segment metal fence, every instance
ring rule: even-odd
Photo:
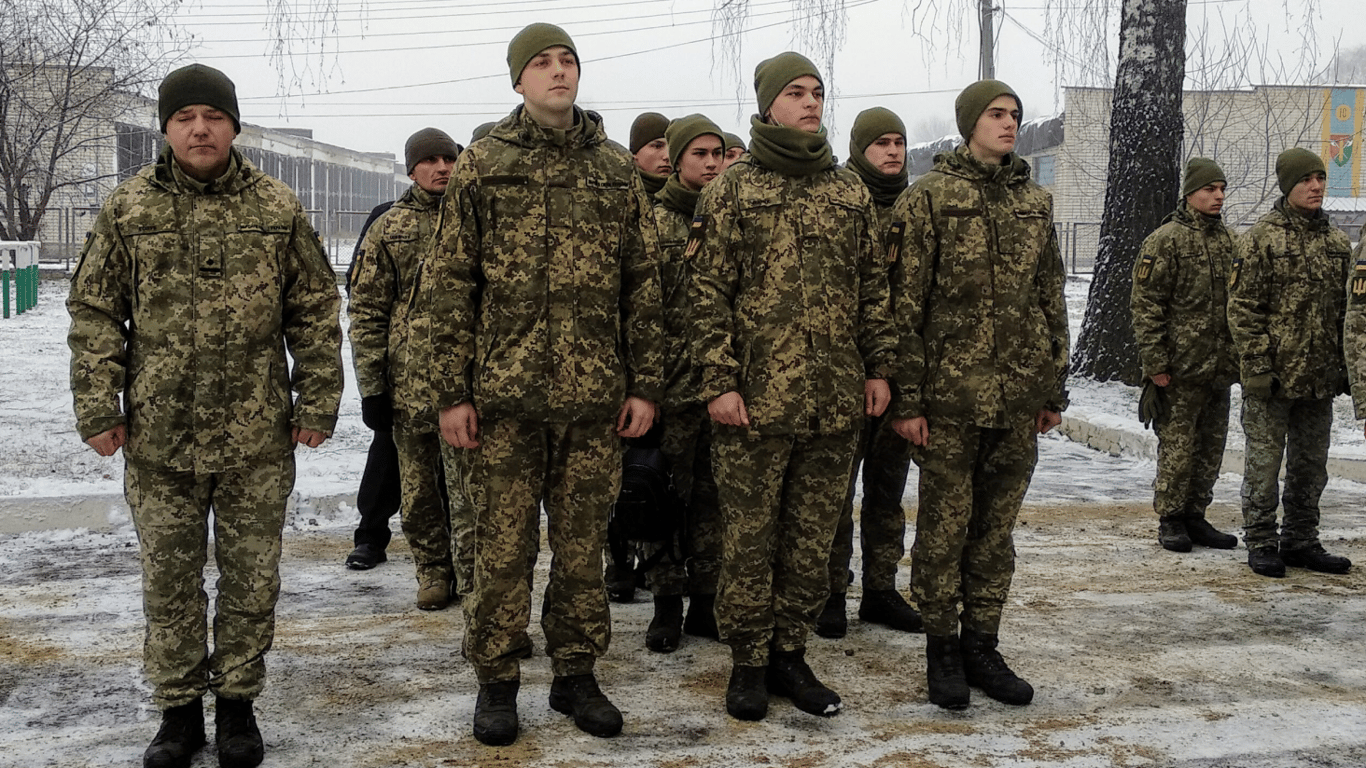
[[[39,264],[40,244],[32,241],[0,241],[0,316],[7,319],[11,316],[11,308],[17,316],[36,306],[38,293]],[[11,304],[11,285],[13,285],[13,304]]]

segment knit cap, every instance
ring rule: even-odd
[[[955,100],[955,114],[957,126],[964,139],[970,138],[978,120],[993,100],[1002,95],[1008,95],[1014,98],[1020,111],[1023,112],[1022,102],[1010,86],[999,80],[981,80],[967,86]]]
[[[1301,181],[1308,176],[1315,173],[1326,173],[1326,167],[1320,156],[1306,149],[1296,147],[1284,151],[1278,155],[1275,168],[1279,187],[1283,195],[1289,195],[1290,191]]]
[[[487,136],[492,130],[497,123],[492,121],[481,124],[474,129],[471,140],[472,143]]]
[[[520,75],[530,61],[541,52],[555,46],[564,46],[577,56],[577,50],[571,38],[562,28],[549,23],[534,23],[527,26],[516,35],[509,44],[507,58],[512,83],[515,87],[520,79]]]
[[[880,137],[886,134],[899,134],[905,139],[906,131],[903,121],[893,112],[883,107],[874,107],[857,114],[851,133],[850,150],[851,155],[862,155],[867,148]]]
[[[1211,159],[1202,157],[1194,157],[1188,161],[1180,194],[1183,199],[1194,192],[1214,183],[1227,180],[1224,172],[1216,162]]]
[[[633,155],[646,145],[657,139],[664,138],[670,120],[658,112],[646,112],[638,116],[634,121],[630,129],[629,150]]]
[[[169,120],[177,111],[191,105],[204,104],[224,112],[232,118],[237,134],[241,131],[240,118],[234,83],[220,70],[201,64],[191,64],[169,73],[160,84],[158,92],[158,112],[161,130],[164,135]]]
[[[762,116],[766,114],[777,97],[789,83],[800,77],[810,75],[824,84],[816,67],[810,60],[800,54],[789,51],[758,63],[755,71],[754,82],[758,105],[758,113]]]
[[[690,143],[700,136],[711,134],[721,139],[724,147],[724,134],[715,123],[702,114],[693,114],[670,122],[665,137],[668,144],[670,164],[677,170],[679,160]]]
[[[419,130],[408,139],[405,145],[405,161],[407,173],[411,174],[418,163],[430,157],[441,156],[457,157],[460,152],[460,148],[447,133],[438,129],[429,127]]]
[[[746,143],[739,135],[727,132],[723,133],[724,147],[725,151],[729,152],[732,148],[739,148],[743,150],[747,149]]]

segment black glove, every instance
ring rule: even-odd
[[[394,424],[394,415],[392,401],[388,392],[379,394],[363,397],[361,403],[363,423],[372,430],[379,432],[392,432]]]
[[[1139,403],[1139,417],[1144,427],[1149,428],[1153,422],[1165,420],[1169,409],[1165,388],[1157,385],[1149,378],[1144,383]]]

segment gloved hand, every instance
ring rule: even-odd
[[[1244,397],[1270,398],[1280,385],[1273,372],[1266,372],[1248,377],[1242,384],[1242,392]]]
[[[1144,428],[1149,427],[1156,421],[1165,420],[1169,408],[1165,388],[1157,385],[1149,378],[1144,383],[1139,403],[1139,416]]]
[[[362,412],[362,420],[367,427],[374,431],[392,431],[394,424],[394,415],[392,401],[388,392],[364,397],[361,402]]]

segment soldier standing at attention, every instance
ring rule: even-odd
[[[455,574],[452,561],[452,520],[443,497],[440,441],[435,413],[419,383],[422,372],[411,354],[408,308],[419,265],[429,249],[443,197],[460,147],[443,131],[427,127],[410,136],[405,145],[405,164],[413,184],[365,233],[350,280],[349,333],[364,414],[390,426],[397,450],[402,500],[402,526],[416,565],[418,588],[416,606],[423,610],[439,610],[451,603]],[[462,546],[467,572],[472,561],[472,523],[463,526]]]
[[[723,171],[727,169],[747,151],[746,145],[742,138],[736,134],[727,132],[723,134],[725,151],[721,170]]]
[[[444,440],[468,452],[468,480],[475,517],[474,589],[464,601],[467,626],[464,648],[480,682],[472,732],[478,740],[491,745],[509,744],[518,736],[516,699],[531,603],[529,578],[541,504],[545,506],[552,559],[541,621],[554,675],[548,703],[555,710],[572,716],[577,727],[595,736],[610,737],[622,730],[622,715],[600,690],[594,674],[595,660],[609,648],[610,620],[601,567],[608,515],[620,489],[623,437],[640,437],[650,428],[662,390],[662,339],[657,244],[653,216],[628,152],[606,138],[599,115],[575,107],[580,67],[574,43],[560,27],[537,22],[517,33],[507,49],[511,80],[524,102],[460,157],[447,193],[434,247],[418,298],[428,331],[430,382]]]
[[[922,631],[921,617],[896,590],[896,572],[904,554],[905,512],[901,505],[911,458],[909,442],[894,431],[885,417],[867,418],[861,430],[847,494],[829,558],[830,595],[815,625],[815,633],[821,637],[840,638],[847,633],[846,590],[851,581],[854,494],[859,468],[863,467],[863,500],[860,515],[860,539],[862,551],[862,597],[858,615],[861,620],[906,632]],[[908,176],[905,161],[905,126],[898,116],[884,108],[874,107],[857,115],[851,132],[850,157],[845,166],[862,180],[872,194],[876,216],[876,237],[885,237],[891,225],[893,204],[907,185]]]
[[[1327,461],[1331,435],[1333,397],[1349,391],[1342,343],[1351,244],[1321,210],[1327,176],[1322,158],[1306,149],[1294,148],[1282,152],[1275,163],[1282,198],[1241,238],[1230,278],[1228,319],[1240,365],[1243,394],[1242,422],[1246,440],[1246,465],[1241,493],[1249,568],[1260,576],[1283,577],[1286,565],[1328,573],[1344,573],[1352,566],[1348,558],[1327,554],[1319,540],[1320,498],[1327,482]],[[1277,531],[1278,478],[1285,457],[1284,517]]]
[[[662,188],[673,169],[670,160],[671,155],[665,135],[670,120],[663,115],[655,112],[646,112],[638,116],[631,126],[629,147],[647,193],[652,199]]]
[[[1022,705],[1031,702],[1034,689],[1011,671],[997,650],[1000,619],[1014,570],[1013,529],[1037,459],[1037,435],[1059,424],[1066,399],[1064,385],[1069,343],[1063,292],[1065,275],[1052,224],[1052,197],[1030,179],[1029,166],[1013,152],[1022,107],[1011,87],[997,80],[983,80],[969,86],[955,99],[956,122],[965,143],[954,152],[937,155],[933,169],[903,193],[896,204],[890,242],[899,255],[893,281],[893,312],[900,331],[898,397],[893,406],[894,428],[914,444],[913,457],[920,469],[917,533],[912,556],[912,585],[927,635],[927,676],[930,701],[948,709],[964,709],[970,702],[969,682],[1003,703]]]
[[[333,431],[343,385],[336,277],[298,200],[284,184],[262,173],[231,146],[241,127],[234,83],[218,70],[195,63],[169,73],[159,87],[158,114],[167,144],[157,161],[117,188],[103,205],[73,277],[69,298],[72,391],[80,436],[103,457],[125,450],[125,490],[140,544],[145,622],[144,665],[163,721],[144,757],[144,768],[184,768],[205,742],[202,696],[215,693],[218,765],[239,768],[259,765],[265,752],[252,705],[264,686],[266,653],[272,644],[285,508],[295,477],[294,448],[321,445]],[[219,580],[210,652],[204,579],[211,509]]]
[[[839,712],[841,697],[817,680],[805,659],[806,639],[828,592],[827,559],[846,490],[858,430],[866,416],[882,414],[891,395],[886,378],[893,367],[895,339],[888,315],[886,269],[869,192],[855,175],[835,165],[823,123],[824,85],[813,63],[789,51],[760,63],[754,76],[759,112],[751,118],[751,152],[703,190],[687,252],[693,254],[692,306],[694,356],[700,368],[701,395],[714,422],[713,464],[725,527],[716,614],[721,640],[731,647],[733,667],[726,695],[726,710],[737,719],[758,720],[767,714],[769,693],[789,697],[804,712],[826,716]]]
[[[1159,518],[1158,540],[1163,548],[1176,552],[1190,552],[1193,544],[1224,550],[1236,547],[1237,537],[1217,531],[1205,518],[1222,463],[1228,420],[1230,386],[1237,380],[1238,371],[1227,320],[1227,280],[1234,253],[1233,238],[1220,220],[1226,186],[1225,172],[1211,159],[1192,158],[1187,165],[1181,191],[1184,202],[1145,241],[1134,267],[1131,295],[1131,318],[1150,399],[1158,397],[1153,387],[1161,388],[1166,407],[1152,416],[1159,443],[1154,508]]]

